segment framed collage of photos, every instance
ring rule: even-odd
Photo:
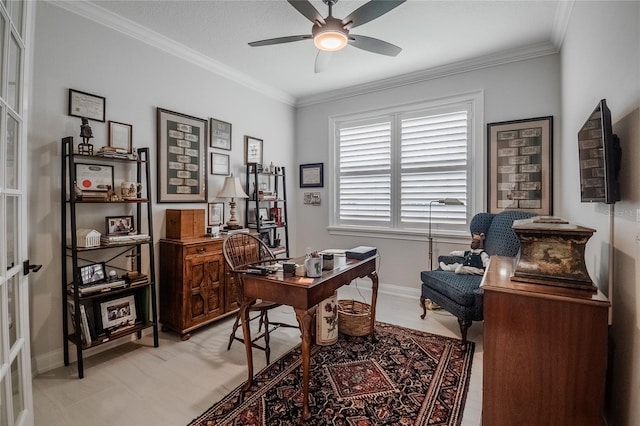
[[[497,213],[507,209],[525,211],[540,215],[552,215],[552,163],[553,117],[552,116],[487,124],[487,137],[489,148],[489,157],[488,212]]]
[[[158,202],[207,202],[207,181],[206,166],[207,156],[208,124],[207,120],[157,108],[157,112],[158,190]]]

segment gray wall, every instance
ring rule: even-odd
[[[45,2],[37,2],[33,86],[28,134],[30,178],[29,221],[30,225],[29,256],[32,262],[43,264],[43,269],[37,274],[31,274],[31,352],[35,360],[34,373],[62,364],[62,348],[60,266],[61,262],[60,207],[60,141],[63,136],[74,136],[78,142],[80,118],[67,116],[68,87],[106,97],[106,119],[132,124],[134,147],[150,147],[152,179],[152,192],[155,198],[156,106],[201,118],[213,117],[232,123],[231,171],[244,181],[244,134],[264,139],[264,162],[285,166],[292,171],[288,177],[288,186],[294,188],[293,145],[294,111],[292,107],[134,39]],[[154,232],[156,241],[164,236],[164,210],[168,208],[206,208],[206,204],[164,204],[154,204]],[[91,122],[95,150],[107,143],[107,123]],[[218,201],[215,197],[225,177],[208,175],[209,201]],[[97,229],[102,230],[105,215],[123,214],[121,210],[92,209]],[[240,219],[244,221],[244,203],[239,202]],[[289,223],[295,224],[295,211],[290,211]]]
[[[610,329],[611,372],[610,416],[614,425],[640,425],[640,322],[639,268],[640,252],[637,237],[640,233],[640,185],[640,170],[637,165],[640,156],[640,2],[575,2],[561,52],[562,98],[562,141],[560,156],[561,166],[557,180],[560,184],[562,197],[557,198],[561,214],[572,221],[598,230],[587,244],[586,262],[592,278],[604,292],[609,294],[612,305],[612,325]],[[612,114],[613,129],[620,137],[623,151],[621,175],[621,200],[612,207],[602,204],[582,204],[579,197],[579,174],[577,154],[577,132],[601,98],[605,98]]]
[[[559,55],[549,55],[541,57],[433,79],[386,90],[353,96],[338,100],[318,103],[298,108],[296,120],[297,159],[299,163],[329,162],[329,116],[345,114],[428,100],[468,92],[482,91],[484,98],[483,112],[485,123],[552,115],[555,119],[557,136],[560,111]],[[329,191],[327,185],[320,190],[323,203],[319,206],[304,205],[301,195],[297,200],[300,217],[306,218],[299,222],[296,230],[297,246],[348,248],[360,245],[376,246],[381,256],[381,262],[379,274],[381,283],[397,292],[414,295],[419,295],[419,272],[428,269],[428,252],[426,231],[412,236],[377,238],[371,235],[330,235],[327,229],[329,222]],[[434,243],[434,260],[440,255],[468,247],[470,237],[463,240],[448,237]],[[472,167],[479,180],[486,176],[485,170],[486,150],[484,123]],[[486,209],[484,182],[475,182],[478,189],[476,206],[469,209],[471,215]],[[334,172],[326,168],[326,174]]]

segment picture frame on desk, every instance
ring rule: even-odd
[[[177,202],[188,203],[207,203],[207,158],[206,153],[208,137],[208,121],[203,119],[160,108],[157,108],[157,180],[158,202],[163,203]]]
[[[552,180],[553,124],[553,116],[492,123],[487,124],[487,139],[489,146],[488,168],[489,172],[488,197],[488,212],[498,213],[507,209],[524,211],[546,216],[553,214]]]

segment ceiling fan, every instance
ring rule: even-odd
[[[248,43],[253,47],[264,46],[311,39],[319,50],[315,62],[315,73],[323,71],[326,67],[330,58],[330,52],[340,50],[348,44],[370,52],[390,56],[396,56],[401,52],[401,48],[392,44],[376,38],[358,35],[350,34],[351,29],[371,21],[390,11],[407,0],[372,0],[357,9],[343,19],[339,19],[332,16],[332,8],[339,0],[322,0],[328,7],[328,16],[323,18],[315,7],[307,0],[287,0],[294,8],[313,23],[311,34],[288,36],[262,40]]]

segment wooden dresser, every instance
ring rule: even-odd
[[[180,332],[182,340],[189,339],[191,331],[238,311],[238,304],[231,277],[227,270],[222,249],[223,238],[201,237],[182,239],[160,239],[159,282],[159,316],[163,331],[172,330]]]
[[[482,424],[486,426],[543,425],[603,425],[603,419],[608,333],[608,299],[600,292],[592,292],[531,283],[512,281],[513,258],[493,257],[484,279],[484,331]]]

